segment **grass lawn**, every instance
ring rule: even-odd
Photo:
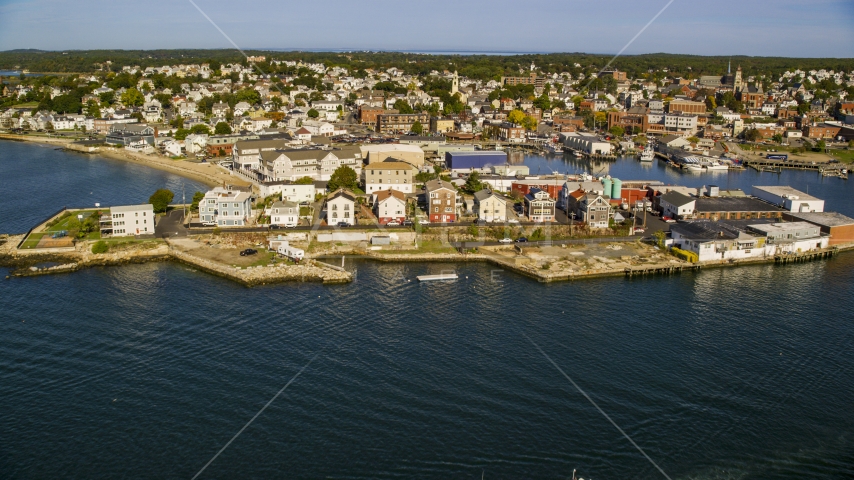
[[[854,162],[854,150],[830,150],[831,155],[833,158],[845,163],[850,163]]]
[[[271,251],[261,250],[259,248],[256,259],[250,266],[254,267],[257,266],[264,266],[270,264],[275,257],[277,253]]]
[[[419,248],[411,250],[407,249],[401,250],[388,250],[389,253],[402,254],[412,254],[433,253],[438,254],[453,253],[457,253],[457,250],[448,245],[443,245],[439,240],[431,240],[429,241],[424,241],[419,243]]]
[[[83,210],[81,211],[73,211],[69,212],[70,214],[52,226],[45,229],[45,231],[52,232],[63,230],[68,230],[68,225],[72,218],[77,218],[77,215],[83,215],[84,220],[91,215],[95,213],[95,210]]]
[[[21,246],[22,249],[31,249],[36,247],[43,236],[47,234],[44,233],[31,233],[27,238]]]
[[[34,102],[29,102],[15,105],[9,108],[34,108],[38,107],[38,102],[32,101]]]

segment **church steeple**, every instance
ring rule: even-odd
[[[452,77],[451,95],[458,93],[459,89],[459,80],[457,71],[455,70],[453,78]]]

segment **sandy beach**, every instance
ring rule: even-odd
[[[131,162],[170,172],[205,184],[209,186],[217,186],[225,184],[247,186],[248,182],[225,171],[221,168],[211,163],[198,163],[176,160],[156,154],[147,155],[110,147],[102,147],[93,155],[100,155],[111,159]],[[0,134],[0,139],[16,141],[22,141],[52,145],[65,145],[72,142],[72,139]]]

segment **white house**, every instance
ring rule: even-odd
[[[659,204],[662,211],[662,215],[675,219],[679,219],[685,216],[689,216],[693,214],[696,208],[696,199],[675,191],[671,191],[660,196],[660,200]]]
[[[117,237],[121,237],[139,235],[154,235],[155,219],[152,204],[142,204],[140,205],[118,206],[110,207],[110,219],[112,227],[112,236]]]
[[[301,127],[307,130],[313,135],[324,136],[333,136],[335,130],[333,125],[329,123],[324,121],[314,120],[304,120]]]
[[[484,189],[474,193],[474,206],[473,210],[480,220],[488,222],[504,222],[507,220],[506,207],[507,202],[505,198],[489,190]]]
[[[253,215],[251,207],[251,194],[247,192],[226,189],[222,187],[216,187],[206,193],[204,198],[199,202],[199,214],[201,223],[206,225],[229,226],[244,226],[249,222]]]
[[[194,154],[204,152],[206,148],[209,135],[205,134],[190,134],[185,138],[184,145],[185,151],[189,154]]]
[[[300,207],[297,203],[289,201],[280,201],[272,204],[270,211],[270,221],[271,225],[290,227],[298,226]]]
[[[164,144],[164,151],[171,157],[181,156],[183,151],[184,145],[183,141],[174,140]]]
[[[355,202],[356,198],[354,194],[344,189],[339,189],[328,195],[326,202],[326,219],[328,225],[336,225],[339,223],[344,223],[351,225],[355,225]]]
[[[379,191],[374,194],[375,199],[374,204],[375,214],[380,224],[385,225],[393,220],[402,223],[406,218],[406,202],[404,194],[396,190],[390,189],[388,190]]]

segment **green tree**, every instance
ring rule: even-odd
[[[193,194],[191,206],[191,211],[198,211],[199,207],[199,204],[204,197],[205,195],[203,192],[197,191]]]
[[[822,140],[817,141],[815,145],[817,151],[822,152],[826,151],[826,144],[825,140],[821,139]]]
[[[182,128],[179,128],[175,133],[174,138],[178,140],[185,140],[186,138],[191,132],[190,130]]]
[[[691,136],[691,137],[686,138],[686,140],[693,144],[697,144],[700,140],[699,138],[695,136]]]
[[[613,125],[609,130],[610,133],[616,137],[620,137],[624,135],[626,133],[625,132],[624,128],[618,125]]]
[[[772,141],[773,141],[777,143],[782,143],[783,141],[783,137],[781,134],[777,133],[778,134],[775,134],[771,137]]]
[[[293,182],[293,184],[298,185],[309,185],[313,184],[314,180],[310,177],[306,176],[301,178],[300,178]]]
[[[479,179],[479,173],[476,171],[472,171],[462,188],[462,190],[468,193],[473,193],[485,189],[482,183]]]
[[[174,198],[174,193],[167,189],[159,189],[149,198],[148,202],[153,205],[154,213],[160,213],[165,212],[169,204]]]
[[[217,135],[224,135],[231,134],[232,130],[228,123],[224,122],[218,122],[215,127],[215,132],[213,132]]]
[[[170,125],[174,128],[183,128],[184,119],[179,115],[175,117],[170,121]]]
[[[100,118],[101,114],[99,105],[93,101],[88,101],[86,108],[86,115],[91,117]]]
[[[191,127],[190,132],[190,133],[195,134],[205,134],[210,135],[210,130],[208,126],[204,124],[196,124]]]
[[[355,171],[351,168],[345,165],[342,165],[333,172],[327,184],[327,190],[331,192],[339,188],[354,189],[357,185],[358,177]]]
[[[129,88],[122,94],[121,99],[122,103],[126,106],[141,106],[145,101],[144,96],[140,91],[135,88]]]
[[[417,122],[414,122],[411,128],[411,132],[416,133],[414,134],[421,135],[423,132],[423,126],[419,121],[415,121]]]
[[[247,88],[237,92],[236,97],[237,102],[245,101],[251,105],[256,104],[260,102],[260,96],[259,92],[253,89]]]
[[[310,118],[318,118],[319,116],[319,112],[316,110],[312,108],[308,110],[307,115]]]
[[[104,92],[99,94],[99,97],[102,103],[105,103],[109,105],[113,104],[115,100],[115,94],[112,90],[108,92]]]
[[[402,99],[399,99],[394,103],[393,108],[402,114],[411,114],[415,112],[408,102]]]
[[[761,133],[757,129],[751,128],[752,129],[745,130],[743,134],[745,140],[753,142],[760,140],[762,137]]]
[[[715,99],[712,95],[706,97],[705,101],[706,105],[708,111],[713,111],[717,108],[717,104]]]

